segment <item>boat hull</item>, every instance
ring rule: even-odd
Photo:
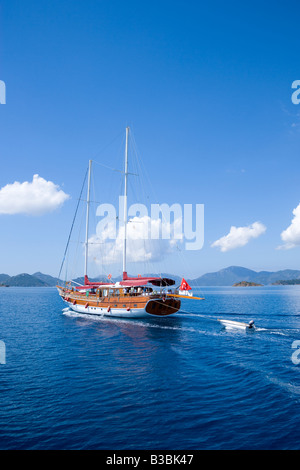
[[[62,288],[59,288],[60,295],[69,308],[73,311],[81,314],[125,318],[141,318],[157,316],[167,316],[175,313],[180,309],[181,303],[179,299],[171,298],[164,298],[160,297],[150,298],[141,296],[139,297],[126,297],[118,299],[114,298],[99,300],[91,298],[88,299],[77,294],[73,295]]]
[[[250,330],[254,329],[254,326],[250,326],[250,324],[248,323],[234,321],[228,320],[218,319],[219,322],[228,329],[235,329]]]
[[[73,305],[69,303],[67,303],[70,309],[76,313],[94,315],[99,316],[125,318],[142,318],[151,316],[145,311],[145,308],[138,308],[127,310],[128,309],[116,308],[116,307],[111,309],[100,307],[86,307],[82,305],[77,304]]]

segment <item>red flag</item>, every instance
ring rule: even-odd
[[[191,288],[184,278],[183,278],[181,282],[180,289],[181,290],[191,290]]]

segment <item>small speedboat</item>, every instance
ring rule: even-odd
[[[248,323],[234,321],[228,320],[218,319],[219,322],[224,326],[229,329],[241,329],[245,330],[250,329],[255,329],[254,321],[252,320]]]

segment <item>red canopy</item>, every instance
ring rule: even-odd
[[[136,277],[128,277],[127,272],[123,272],[123,281],[120,282],[120,285],[133,286],[139,286],[147,284],[149,282],[154,285],[159,286],[170,286],[175,284],[175,282],[173,279],[157,277],[144,277],[140,276]]]
[[[120,286],[125,287],[133,287],[142,286],[148,283],[157,286],[170,286],[175,284],[175,281],[171,279],[158,277],[144,277],[140,276],[136,277],[129,277],[125,271],[123,274],[123,280],[119,282]],[[100,286],[106,286],[104,285],[113,286],[116,284],[115,283],[107,282],[90,282],[87,275],[84,280],[84,286],[76,287],[76,289],[81,289],[96,288]]]

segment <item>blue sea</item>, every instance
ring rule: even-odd
[[[181,311],[171,317],[134,320],[120,320],[81,315],[62,311],[65,306],[54,288],[0,288],[0,340],[5,343],[5,363],[0,364],[0,449],[66,449],[145,450],[300,449],[300,367],[297,350],[300,344],[300,286],[271,286],[246,288],[220,287],[206,287],[194,292],[205,296],[205,301],[183,300]],[[253,331],[227,330],[218,322],[218,318],[248,322],[253,319],[257,328]]]

